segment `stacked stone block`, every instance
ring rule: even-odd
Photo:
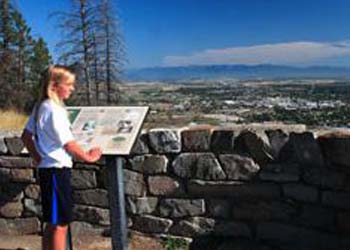
[[[331,133],[318,138],[311,132],[294,132],[278,129],[248,130],[212,129],[206,128],[177,130],[165,129],[151,130],[140,136],[130,156],[124,159],[124,171],[126,202],[129,229],[147,234],[161,236],[179,236],[193,239],[193,245],[205,249],[235,249],[350,249],[350,137]],[[31,166],[31,159],[25,154],[21,154],[23,146],[17,137],[1,139],[0,146],[0,178],[1,184],[0,223],[0,233],[12,234],[19,233],[23,234],[40,232],[40,190],[37,184],[36,169]],[[110,225],[105,160],[101,159],[97,164],[86,164],[76,161],[72,174],[73,195],[75,204],[73,230],[77,233],[99,233],[108,232]]]

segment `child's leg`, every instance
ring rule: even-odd
[[[40,184],[42,192],[43,220],[48,223],[44,230],[43,241],[43,250],[66,250],[68,226],[72,216],[72,202],[70,182],[70,169],[66,168],[60,169],[44,169],[39,171],[40,177]]]
[[[45,250],[66,250],[66,245],[68,225],[55,225],[55,226],[48,224],[45,229],[44,234],[42,240],[42,249]]]
[[[66,250],[67,238],[67,234],[68,226],[66,225],[57,225],[53,227],[52,234],[52,242],[51,240],[52,246],[52,250]]]

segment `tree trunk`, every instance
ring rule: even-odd
[[[89,54],[88,43],[87,23],[86,8],[86,0],[80,0],[80,17],[82,30],[83,46],[84,60],[83,67],[85,78],[87,89],[87,99],[88,105],[91,105],[91,99],[90,101],[91,91],[90,85],[89,66],[89,57],[88,52]]]

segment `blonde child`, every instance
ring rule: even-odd
[[[98,148],[93,148],[89,151],[85,152],[74,139],[66,111],[64,107],[64,100],[69,98],[75,87],[75,75],[68,67],[57,65],[48,68],[43,74],[41,81],[41,95],[30,117],[22,134],[22,139],[30,154],[39,168],[39,178],[40,182],[43,213],[43,220],[47,225],[44,231],[43,240],[43,250],[62,250],[66,249],[67,232],[68,226],[72,219],[72,201],[70,179],[72,164],[72,155],[86,162],[96,162],[101,156],[101,150]]]

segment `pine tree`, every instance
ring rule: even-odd
[[[1,95],[0,96],[0,101],[1,105],[5,107],[9,107],[12,105],[12,101],[10,97],[10,94],[13,87],[11,84],[14,80],[12,78],[14,74],[11,74],[11,70],[13,59],[13,54],[11,50],[11,44],[13,35],[11,23],[11,16],[12,6],[9,0],[0,0],[0,42],[1,46],[0,51],[0,73],[1,77],[0,84]]]
[[[40,89],[39,83],[42,72],[44,72],[52,62],[52,59],[47,46],[46,42],[41,37],[36,40],[33,40],[32,53],[29,60],[28,87],[29,85],[31,96],[32,97],[27,99],[31,107],[37,99]]]
[[[11,36],[11,16],[10,11],[12,10],[12,6],[9,0],[0,0],[0,25],[1,29],[0,29],[1,49],[1,54],[3,58],[4,54],[9,53],[10,48]]]
[[[43,64],[46,68],[48,64],[49,53],[45,43],[41,38],[37,41],[31,37],[31,28],[27,25],[20,12],[14,8],[9,0],[0,0],[0,107],[5,109],[12,108],[22,111],[28,103],[32,103],[34,98],[32,94],[34,86],[33,83],[34,81],[38,82],[38,77],[33,76],[39,74],[31,71],[39,68],[35,65]],[[41,50],[43,52],[37,52]]]
[[[17,84],[22,85],[26,84],[26,74],[28,71],[30,57],[32,53],[33,45],[33,40],[30,34],[31,30],[27,25],[21,14],[17,11],[12,12],[13,28],[13,35],[14,33],[13,42],[13,50],[15,54],[15,66],[14,70],[16,73],[17,81],[16,79]]]

